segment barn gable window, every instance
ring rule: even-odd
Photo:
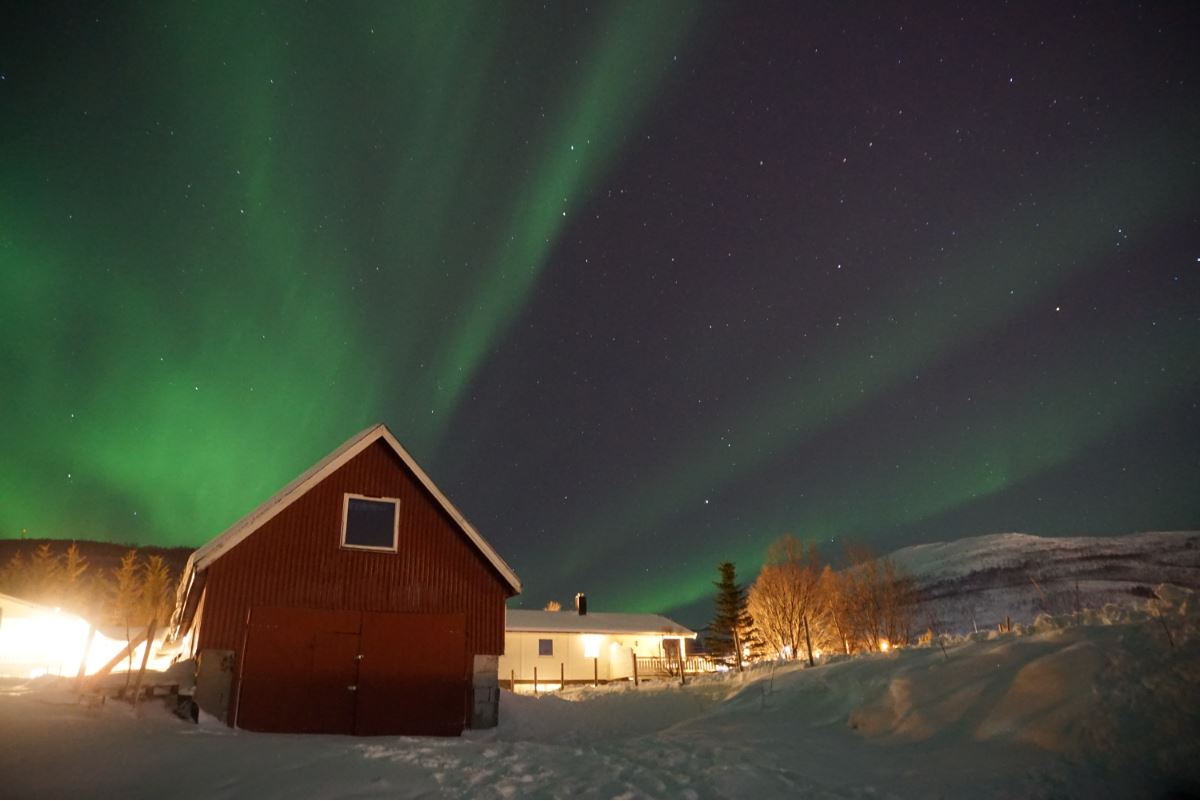
[[[344,500],[341,545],[347,548],[393,552],[397,551],[397,542],[399,499],[374,498],[346,493]]]

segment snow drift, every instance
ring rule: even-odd
[[[0,697],[0,771],[7,796],[244,797],[679,797],[1132,796],[1195,795],[1200,788],[1200,640],[1191,593],[1163,591],[1169,599],[1137,612],[1114,608],[1067,618],[1042,618],[1033,626],[1003,636],[993,631],[919,648],[831,662],[817,667],[762,665],[744,675],[715,676],[681,687],[671,684],[574,690],[558,696],[503,696],[500,728],[455,739],[267,735],[189,724],[147,704],[140,720],[118,702],[95,710],[82,707],[57,679],[10,685]]]

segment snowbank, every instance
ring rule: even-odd
[[[1045,618],[1021,633],[964,637],[945,644],[805,668],[801,665],[771,666],[679,686],[580,688],[555,697],[503,696],[500,728],[453,739],[266,735],[185,723],[153,704],[143,705],[140,718],[118,702],[97,709],[80,706],[61,681],[44,679],[0,688],[0,776],[7,796],[254,797],[693,797],[1130,796],[1194,795],[1200,790],[1200,641],[1190,594],[1142,613],[1099,613],[1073,620]]]

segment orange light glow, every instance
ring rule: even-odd
[[[89,622],[61,609],[28,605],[17,613],[4,616],[0,621],[0,675],[36,678],[44,675],[75,676],[83,660],[86,674],[93,674],[126,647],[125,639],[112,638],[97,630],[88,646]],[[169,659],[157,655],[152,651],[148,666],[152,669],[161,669],[167,666]],[[134,650],[134,664],[140,664],[141,655],[145,648],[144,644]]]

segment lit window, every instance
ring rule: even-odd
[[[395,499],[382,499],[346,494],[345,498],[342,533],[342,546],[349,548],[395,552],[397,548],[397,534],[399,501]]]
[[[603,637],[599,635],[583,635],[583,648],[585,658],[598,658],[600,647]]]
[[[538,650],[539,656],[553,656],[553,639],[539,639],[538,644]]]

